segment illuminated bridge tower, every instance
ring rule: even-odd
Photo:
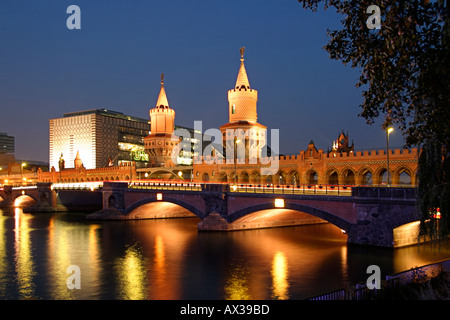
[[[146,153],[149,155],[149,164],[153,167],[169,167],[175,165],[172,160],[172,150],[178,145],[179,141],[178,137],[174,135],[174,127],[175,111],[169,107],[167,96],[164,87],[164,73],[161,76],[161,87],[156,106],[150,110],[151,130],[150,134],[144,138],[144,144]]]
[[[257,122],[257,106],[258,94],[257,90],[251,88],[248,78],[244,63],[244,52],[245,48],[240,48],[241,61],[236,83],[233,89],[228,91],[229,111],[229,122],[220,127],[226,152],[227,163],[232,163],[233,159],[237,159],[238,164],[244,163],[249,159],[255,160],[261,156],[261,149],[266,145],[266,127]]]

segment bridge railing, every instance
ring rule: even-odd
[[[318,185],[314,184],[294,185],[255,184],[246,183],[248,184],[228,184],[228,191],[234,193],[261,193],[284,194],[324,195],[328,195],[351,196],[353,187],[345,185]],[[215,184],[219,183],[195,182],[170,182],[166,181],[146,182],[137,181],[129,183],[129,189],[167,190],[198,191],[202,191],[202,185]]]
[[[201,183],[197,183],[191,182],[193,183],[173,182],[164,182],[160,181],[158,182],[132,182],[128,185],[130,189],[137,189],[160,190],[170,190],[191,191],[202,191]]]
[[[352,186],[348,185],[332,185],[312,184],[290,185],[261,184],[260,184],[230,184],[230,192],[245,193],[262,193],[285,194],[293,194],[316,195],[327,195],[352,196]]]

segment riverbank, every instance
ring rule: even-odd
[[[344,289],[338,290],[308,299],[309,300],[450,300],[450,259],[419,267],[386,277],[380,284],[379,289],[373,288],[368,288],[366,283],[360,284]]]
[[[424,279],[418,278],[410,283],[400,285],[392,287],[388,287],[382,290],[372,297],[369,297],[369,300],[450,300],[450,272],[441,271],[436,275],[430,278]]]

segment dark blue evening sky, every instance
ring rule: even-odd
[[[312,138],[318,147],[326,150],[341,130],[349,133],[357,149],[386,148],[386,137],[379,124],[370,126],[358,115],[362,101],[361,90],[354,87],[360,73],[339,61],[331,60],[323,47],[329,40],[325,30],[340,27],[340,16],[330,10],[315,13],[306,10],[295,0],[159,0],[70,0],[2,0],[0,6],[0,130],[16,137],[16,158],[20,159],[48,161],[48,119],[62,117],[64,113],[97,108],[105,108],[148,119],[148,110],[155,105],[160,86],[160,74],[165,73],[165,86],[170,106],[176,110],[176,124],[192,127],[195,120],[203,120],[203,129],[217,128],[228,121],[227,91],[234,86],[239,66],[239,47],[246,46],[245,63],[251,86],[259,92],[258,121],[271,129],[280,129],[280,151],[284,153],[297,153],[305,148]],[[73,4],[81,8],[81,30],[70,30],[66,27],[67,7]],[[403,143],[400,132],[396,131],[391,137],[391,145],[400,147]]]

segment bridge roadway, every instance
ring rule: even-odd
[[[0,190],[0,204],[14,203],[14,199],[26,194],[36,201],[35,211],[45,208],[52,208],[57,211],[61,194],[80,195],[84,199],[90,194],[95,194],[99,202],[99,209],[86,217],[90,219],[139,219],[196,216],[202,219],[197,228],[202,231],[225,231],[330,222],[340,228],[347,234],[349,243],[355,243],[391,247],[396,245],[394,238],[394,230],[401,226],[418,220],[416,206],[417,202],[414,188],[399,187],[318,185],[263,185],[245,184],[187,183],[168,181],[135,181],[131,182],[105,181],[101,183],[82,183],[62,184],[40,183],[36,187],[25,189],[6,186]]]

